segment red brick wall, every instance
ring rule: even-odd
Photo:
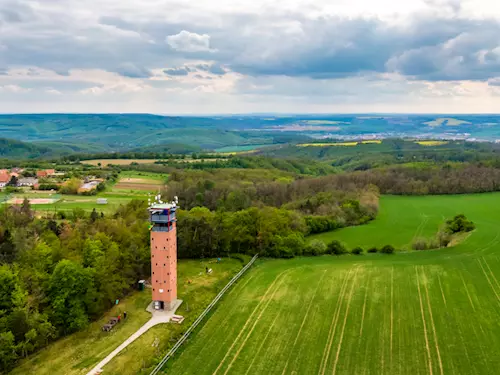
[[[177,299],[177,253],[176,228],[175,221],[172,225],[172,230],[168,232],[157,232],[151,231],[151,258],[152,272],[151,276],[152,292],[152,301],[162,301],[169,303]]]

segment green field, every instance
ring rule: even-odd
[[[351,247],[355,245],[370,246],[390,243],[402,248],[408,245],[414,236],[431,236],[445,219],[461,212],[476,223],[477,229],[463,242],[455,247],[431,251],[407,251],[392,255],[374,254],[358,256],[296,258],[292,260],[261,260],[236,286],[233,293],[225,298],[216,311],[167,366],[168,375],[187,374],[412,374],[497,374],[500,367],[500,225],[500,194],[421,197],[382,197],[380,218],[365,226],[344,229],[321,237],[341,239]]]
[[[163,183],[167,180],[168,176],[168,174],[164,173],[157,173],[138,171],[123,171],[121,172],[120,173],[120,179],[133,178],[137,178],[146,180],[155,181],[159,183]]]

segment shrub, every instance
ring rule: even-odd
[[[56,190],[56,192],[59,188],[59,186],[57,184],[53,183],[42,183],[44,184],[40,184],[38,188],[40,190],[46,190],[44,191],[51,190]]]
[[[307,245],[305,249],[304,254],[315,256],[322,255],[326,253],[327,247],[325,243],[323,241],[319,240],[313,240]]]
[[[447,232],[451,234],[462,232],[467,232],[471,231],[475,229],[475,227],[474,223],[466,218],[464,214],[458,214],[460,215],[456,215],[453,219],[449,220],[447,220],[446,225],[446,232]]]
[[[326,216],[306,216],[305,221],[308,228],[309,233],[311,234],[327,232],[341,227],[338,221],[333,218]]]
[[[363,253],[363,249],[362,248],[358,246],[358,247],[353,248],[351,251],[352,254],[357,255],[361,255]]]
[[[4,188],[4,192],[7,194],[9,194],[21,192],[23,191],[22,189],[12,186],[7,186]]]
[[[395,252],[395,248],[391,245],[385,245],[380,251],[381,253],[388,254],[393,254]]]
[[[437,244],[438,242],[438,247],[447,247],[450,242],[451,242],[451,238],[450,234],[444,231],[439,231],[436,237]]]
[[[377,253],[378,251],[378,249],[376,247],[372,247],[366,252],[371,253]]]
[[[328,244],[327,249],[327,253],[330,254],[337,255],[341,255],[347,253],[347,249],[346,248],[342,243],[337,240],[334,240]]]
[[[414,240],[412,244],[412,248],[415,250],[426,250],[430,248],[425,238],[418,238]]]
[[[62,187],[60,188],[60,192],[63,194],[77,194],[80,186],[81,182],[80,180],[76,178],[72,178],[64,183]]]

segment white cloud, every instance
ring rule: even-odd
[[[0,86],[0,92],[15,93],[15,94],[22,93],[30,92],[32,90],[29,88],[25,88],[18,85],[13,84],[9,84],[9,85]]]
[[[62,92],[58,90],[51,88],[49,88],[45,90],[46,93],[52,95],[62,95]]]
[[[80,89],[80,93],[86,95],[98,95],[96,96],[107,94],[121,94],[138,93],[142,91],[150,89],[151,87],[141,82],[129,82],[124,81],[97,86],[96,86],[81,90]]]
[[[184,30],[179,33],[174,35],[170,35],[166,37],[166,43],[172,48],[177,51],[184,52],[192,53],[199,52],[213,52],[217,51],[210,48],[210,36],[207,34],[200,34],[194,33]]]

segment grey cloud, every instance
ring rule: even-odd
[[[151,76],[151,69],[165,66],[165,61],[180,68],[165,69],[164,73],[173,76],[186,76],[189,72],[186,62],[203,60],[212,62],[195,66],[198,71],[219,75],[232,71],[253,77],[270,76],[307,77],[317,79],[343,78],[376,73],[396,72],[418,80],[486,80],[500,75],[500,24],[493,20],[472,20],[456,15],[452,17],[424,14],[416,15],[405,25],[389,25],[376,18],[346,18],[326,16],[313,19],[303,15],[289,12],[262,14],[231,14],[219,15],[216,22],[186,24],[162,21],[160,17],[119,18],[119,13],[99,18],[97,24],[79,25],[77,21],[65,16],[62,5],[60,14],[42,12],[36,18],[28,12],[22,22],[15,23],[16,32],[2,32],[2,43],[10,52],[0,54],[0,66],[35,66],[51,69],[64,76],[71,69],[85,69],[94,68],[113,71],[128,77],[147,78]],[[16,22],[23,14],[18,11],[28,5],[24,0],[9,0],[10,8],[0,4],[0,16]],[[458,12],[456,1],[450,3],[451,12]],[[18,13],[6,15],[11,8]]]
[[[500,78],[493,78],[488,80],[488,84],[489,86],[498,87],[500,86]]]
[[[483,22],[476,28],[465,27],[456,29],[456,36],[443,42],[404,51],[388,60],[387,67],[391,70],[397,71],[402,74],[420,79],[431,80],[484,80],[500,74],[500,41],[498,37],[500,26],[497,22]]]
[[[212,80],[213,78],[209,76],[204,76],[200,74],[197,74],[193,76],[196,77],[194,78],[205,80]]]
[[[232,70],[251,75],[267,75],[304,76],[320,79],[353,76],[370,72],[382,73],[387,72],[398,72],[416,79],[447,80],[466,79],[486,79],[500,70],[500,61],[492,59],[487,66],[478,56],[485,50],[493,50],[500,45],[497,36],[500,32],[500,25],[497,21],[480,22],[456,18],[450,19],[430,19],[421,17],[404,26],[389,26],[376,19],[348,19],[326,18],[318,20],[301,20],[299,31],[293,32],[288,36],[278,33],[269,33],[269,39],[261,38],[252,43],[246,42],[241,44],[247,47],[239,52],[228,65]]]
[[[187,76],[190,71],[191,70],[187,67],[179,67],[181,68],[176,68],[164,69],[163,72],[168,75],[173,76]]]
[[[226,71],[221,65],[217,64],[199,64],[195,65],[195,68],[200,71],[207,72],[211,73],[215,75],[222,75],[226,74]]]
[[[223,66],[216,64],[212,64],[214,65],[211,65],[208,71],[213,74],[218,75],[222,75],[226,74],[226,71],[221,67]]]
[[[135,65],[136,64],[130,63],[126,63],[122,64],[115,70],[114,71],[119,74],[125,77],[134,78],[149,78],[153,76],[152,72],[144,67]]]
[[[32,8],[26,1],[20,0],[3,0],[0,5],[0,21],[7,23],[13,23],[11,24],[33,21],[35,18],[35,14]]]

